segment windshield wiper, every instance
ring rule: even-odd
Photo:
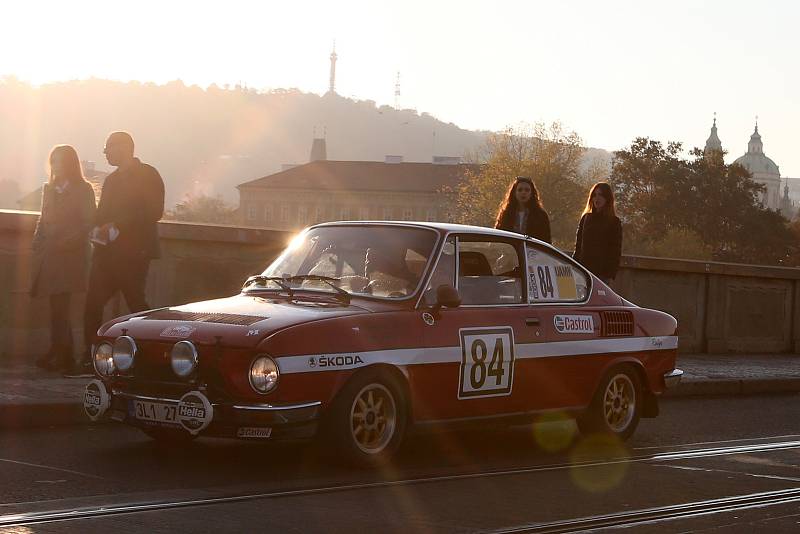
[[[348,305],[350,304],[350,294],[345,290],[335,285],[333,282],[338,282],[342,279],[320,275],[295,275],[282,280],[291,281],[298,280],[303,281],[308,280],[324,282],[336,291],[337,296],[341,297],[342,302]]]
[[[291,287],[285,283],[286,278],[276,277],[268,277],[261,275],[255,275],[249,277],[244,284],[243,289],[247,288],[250,284],[259,283],[266,284],[266,282],[272,282],[279,286],[282,290],[286,291],[290,300],[293,298],[293,291]]]

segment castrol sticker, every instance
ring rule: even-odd
[[[184,395],[180,400],[177,409],[177,420],[179,424],[191,434],[196,435],[209,426],[213,418],[213,408],[206,396],[197,391],[193,391]]]
[[[558,333],[567,334],[590,334],[594,333],[594,325],[593,316],[589,315],[554,315],[554,327]]]

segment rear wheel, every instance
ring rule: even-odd
[[[615,435],[622,440],[627,440],[633,433],[638,425],[641,415],[643,396],[639,376],[635,371],[629,368],[616,368],[609,371],[604,377],[588,410],[578,418],[577,422],[580,430],[585,435],[596,433]]]
[[[398,450],[404,435],[407,419],[407,409],[402,387],[395,378],[388,374],[371,371],[365,371],[354,376],[345,386],[335,401],[326,422],[330,436],[334,443],[338,452],[353,463],[366,464],[384,463]]]

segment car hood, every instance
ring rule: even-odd
[[[101,332],[103,336],[112,337],[127,335],[137,339],[159,341],[190,339],[202,344],[219,342],[226,346],[241,347],[255,347],[262,339],[275,332],[292,325],[369,312],[365,309],[355,305],[344,305],[327,301],[291,301],[241,294],[236,296],[152,310],[120,318],[109,324]]]

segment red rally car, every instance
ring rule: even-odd
[[[607,432],[628,439],[641,418],[658,414],[657,396],[680,381],[682,371],[676,369],[677,321],[667,313],[638,307],[618,295],[572,259],[549,245],[518,234],[485,228],[433,223],[354,222],[321,224],[304,230],[262,274],[250,277],[237,296],[147,311],[118,318],[101,327],[93,361],[98,377],[85,388],[84,409],[93,421],[105,416],[134,426],[160,441],[181,441],[204,435],[251,439],[311,438],[320,433],[344,455],[358,461],[376,461],[392,455],[411,426],[490,421],[514,423],[530,421],[543,412],[558,410],[576,417],[581,432]]]

